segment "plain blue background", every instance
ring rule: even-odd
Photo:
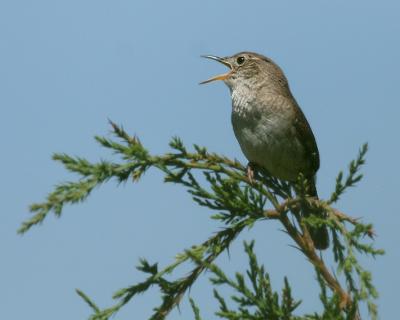
[[[112,292],[143,279],[143,275],[134,269],[140,256],[164,266],[172,262],[175,254],[204,240],[222,226],[209,219],[210,211],[196,206],[181,187],[163,184],[160,173],[152,170],[146,174],[140,183],[117,187],[113,182],[96,189],[85,204],[66,207],[60,221],[51,216],[41,225],[22,237],[15,234],[20,223],[29,217],[28,205],[43,200],[57,183],[75,178],[50,159],[53,152],[64,152],[94,160],[114,158],[98,146],[92,138],[96,134],[110,136],[107,117],[123,125],[129,132],[138,134],[152,153],[165,153],[170,138],[177,134],[188,144],[196,143],[245,162],[231,129],[229,91],[221,82],[199,87],[198,82],[224,70],[223,66],[198,58],[202,54],[230,55],[243,50],[255,51],[272,57],[285,71],[294,94],[309,120],[318,141],[322,164],[318,176],[319,193],[323,197],[330,196],[338,170],[344,169],[365,141],[370,143],[364,180],[342,198],[338,206],[343,211],[373,223],[378,235],[376,244],[388,252],[384,258],[363,260],[366,267],[372,270],[380,296],[378,302],[382,319],[394,319],[398,313],[398,294],[400,262],[399,241],[399,111],[400,5],[398,1],[168,1],[17,1],[0,1],[0,126],[1,146],[0,303],[2,319],[86,319],[91,312],[73,290],[80,287],[102,307],[110,306]],[[298,312],[310,312],[320,308],[312,269],[274,222],[263,222],[241,236],[234,244],[230,258],[223,254],[216,262],[230,273],[244,270],[246,262],[241,249],[243,239],[256,239],[256,252],[271,274],[274,287],[280,289],[285,274],[292,284],[294,296],[305,300]],[[154,289],[132,302],[114,318],[119,319],[146,319],[159,301],[158,292]],[[213,319],[216,306],[206,274],[190,291],[202,310],[204,319]],[[174,310],[169,319],[193,319],[188,303],[183,302],[180,312]]]

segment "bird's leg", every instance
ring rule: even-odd
[[[251,162],[250,161],[247,165],[246,169],[246,173],[247,177],[248,178],[250,183],[253,184],[254,182],[254,181],[256,170],[255,164]]]

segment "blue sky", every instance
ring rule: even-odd
[[[171,262],[175,254],[190,246],[201,242],[221,226],[209,219],[210,212],[195,205],[184,190],[176,186],[163,184],[161,175],[155,171],[148,172],[140,183],[120,186],[110,183],[96,190],[85,204],[66,207],[61,219],[50,218],[41,226],[21,237],[15,233],[21,222],[29,217],[27,208],[30,203],[41,201],[56,183],[76,178],[50,159],[53,152],[64,152],[93,160],[113,158],[93,141],[94,134],[109,135],[108,118],[123,125],[129,132],[137,134],[152,153],[166,152],[169,139],[177,134],[188,144],[196,143],[218,152],[244,161],[230,125],[230,101],[228,89],[221,83],[201,87],[197,83],[222,70],[223,66],[200,59],[201,54],[229,55],[244,50],[254,51],[270,56],[284,69],[294,94],[310,122],[317,139],[321,155],[321,166],[318,176],[319,195],[326,197],[332,191],[336,174],[347,165],[364,142],[370,142],[364,181],[346,194],[338,205],[341,210],[373,223],[378,235],[376,243],[388,252],[382,259],[364,261],[372,273],[381,296],[378,302],[382,319],[391,319],[398,314],[398,293],[400,264],[398,183],[399,179],[399,142],[400,4],[396,1],[201,1],[37,1],[1,1],[0,6],[0,133],[2,138],[1,181],[2,208],[0,230],[0,302],[3,319],[85,319],[89,314],[89,309],[74,292],[75,287],[84,290],[102,307],[110,305],[112,292],[144,278],[134,267],[142,256],[163,266]],[[300,311],[312,311],[319,308],[312,270],[275,223],[264,222],[244,234],[233,246],[230,258],[222,255],[217,262],[229,272],[244,271],[245,263],[241,248],[243,239],[256,239],[256,250],[272,277],[272,284],[279,289],[286,274],[292,284],[294,296],[305,300]],[[158,302],[158,291],[152,290],[135,301],[117,315],[115,319],[146,319]],[[190,292],[203,310],[204,318],[211,319],[216,308],[206,275]],[[189,319],[193,317],[186,302],[180,312],[174,311],[169,319]]]

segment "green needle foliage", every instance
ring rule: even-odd
[[[92,163],[84,159],[63,154],[54,154],[53,159],[62,163],[66,169],[79,175],[79,181],[63,183],[55,187],[44,202],[31,205],[30,210],[34,215],[22,224],[18,232],[25,233],[33,226],[42,223],[50,213],[61,216],[65,205],[77,203],[85,200],[95,188],[110,180],[118,182],[139,181],[147,169],[154,168],[164,172],[164,182],[182,185],[189,192],[196,203],[215,212],[212,218],[223,226],[203,242],[179,253],[171,264],[163,268],[144,259],[140,261],[137,269],[146,275],[144,280],[117,291],[113,296],[117,303],[105,309],[99,308],[83,291],[77,290],[78,295],[86,302],[93,312],[90,319],[104,320],[109,319],[119,310],[138,295],[145,292],[151,287],[158,287],[162,298],[161,304],[154,308],[154,312],[150,319],[163,319],[176,307],[204,270],[210,270],[214,275],[211,281],[214,286],[228,285],[236,294],[231,298],[238,307],[235,311],[229,308],[224,298],[215,289],[214,293],[220,307],[215,316],[226,319],[359,319],[359,303],[366,303],[372,319],[377,319],[377,308],[374,302],[378,295],[372,283],[371,274],[361,266],[358,260],[359,253],[374,257],[384,252],[374,248],[372,224],[365,224],[332,207],[349,187],[353,187],[363,177],[359,172],[366,159],[367,145],[362,147],[356,160],[351,161],[347,177],[340,171],[332,194],[328,201],[307,197],[306,181],[301,175],[294,185],[275,178],[260,169],[256,181],[249,181],[246,174],[246,167],[237,161],[209,152],[204,148],[196,145],[189,151],[178,137],[171,140],[171,152],[161,155],[152,155],[141,143],[138,138],[128,135],[123,128],[111,122],[116,140],[97,136],[96,142],[113,152],[117,158],[116,162],[104,161]],[[293,315],[300,302],[293,299],[288,280],[284,278],[284,287],[280,294],[272,290],[268,274],[258,262],[253,250],[254,243],[245,244],[245,250],[249,258],[249,269],[246,274],[247,280],[238,272],[234,280],[229,278],[216,266],[215,261],[220,254],[227,251],[234,240],[245,228],[249,228],[259,221],[272,219],[279,221],[297,249],[305,256],[315,270],[321,290],[320,295],[323,311],[312,315]],[[335,266],[327,266],[319,253],[315,249],[308,230],[310,226],[326,225],[330,229],[333,239],[331,249],[333,253]],[[192,266],[192,270],[184,276],[177,274],[176,268],[184,263]],[[201,319],[200,312],[194,301],[190,299],[195,319]],[[305,206],[311,212],[305,217],[299,213]]]
[[[264,267],[258,263],[257,258],[253,250],[254,245],[254,241],[249,244],[244,243],[244,248],[249,258],[249,269],[246,274],[248,280],[246,284],[246,277],[240,273],[236,273],[235,279],[231,279],[218,267],[214,264],[208,265],[208,269],[214,274],[210,281],[216,286],[227,285],[237,293],[230,298],[238,307],[236,310],[230,309],[226,301],[215,288],[214,295],[219,303],[219,310],[215,313],[220,318],[233,320],[242,319],[262,320],[267,319],[276,320],[283,319],[285,320],[301,318],[293,316],[293,311],[300,305],[301,301],[295,301],[292,296],[291,289],[287,280],[285,277],[281,296],[272,290],[269,274],[265,272]],[[199,310],[191,299],[192,308],[197,318],[200,318]]]

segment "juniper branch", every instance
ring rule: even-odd
[[[249,260],[249,267],[245,275],[237,272],[234,279],[230,278],[215,264],[210,264],[206,267],[211,271],[212,275],[210,281],[216,286],[229,286],[236,294],[231,296],[231,300],[238,306],[237,310],[229,308],[227,303],[217,290],[214,288],[214,295],[219,303],[220,310],[216,312],[216,315],[225,319],[251,319],[255,320],[272,319],[292,320],[300,318],[292,314],[302,302],[293,299],[290,286],[286,277],[284,280],[284,285],[280,300],[278,292],[274,292],[272,288],[269,275],[265,270],[263,265],[260,265],[254,252],[254,240],[250,243],[244,243],[244,248]],[[198,264],[202,261],[196,261]]]
[[[338,201],[339,197],[350,187],[352,187],[364,177],[359,172],[361,168],[365,163],[365,156],[368,150],[368,144],[364,144],[361,148],[358,155],[357,159],[352,161],[349,165],[349,173],[347,177],[343,183],[343,172],[341,171],[338,175],[336,179],[336,183],[335,190],[332,194],[328,202],[330,204]]]
[[[112,179],[118,182],[138,181],[149,168],[161,170],[165,176],[165,182],[179,184],[185,187],[197,203],[217,212],[213,217],[224,225],[224,229],[206,241],[178,255],[173,263],[159,272],[157,264],[151,265],[143,259],[138,269],[150,275],[145,281],[120,290],[113,297],[118,300],[117,304],[101,311],[81,290],[77,292],[95,312],[91,319],[107,319],[132,299],[135,295],[144,292],[152,286],[158,286],[162,294],[162,304],[156,309],[151,319],[163,319],[181,300],[183,296],[203,271],[211,265],[221,252],[228,250],[230,244],[243,229],[263,219],[271,219],[278,220],[303,254],[315,267],[320,281],[331,289],[333,297],[328,303],[336,303],[341,313],[353,314],[359,301],[366,301],[372,315],[376,317],[376,307],[373,302],[377,295],[369,273],[361,267],[356,257],[356,251],[373,256],[383,254],[383,250],[377,250],[373,246],[362,242],[363,236],[373,237],[372,225],[366,224],[332,207],[347,188],[353,186],[362,179],[359,169],[365,163],[366,145],[361,148],[357,160],[350,162],[348,177],[343,182],[343,172],[338,175],[334,192],[328,201],[307,198],[302,190],[306,183],[300,176],[294,197],[291,184],[272,177],[261,170],[254,184],[248,180],[244,166],[238,162],[208,151],[203,147],[195,145],[193,151],[189,151],[179,138],[174,138],[170,144],[172,152],[161,155],[151,155],[136,136],[130,136],[122,128],[111,122],[113,133],[119,141],[96,136],[96,141],[119,156],[121,160],[117,162],[104,161],[92,163],[82,158],[69,156],[65,154],[54,154],[53,159],[63,164],[67,170],[78,174],[81,178],[76,182],[68,182],[58,185],[48,196],[45,202],[31,205],[30,209],[34,216],[22,224],[19,233],[26,233],[32,226],[42,223],[51,212],[60,217],[65,205],[77,203],[85,200],[95,188]],[[308,232],[308,227],[326,225],[332,230],[334,255],[339,267],[339,272],[343,272],[346,280],[346,287],[342,286],[336,276],[326,265],[316,250]],[[188,262],[195,262],[196,266],[187,276],[171,281],[166,280],[165,275],[173,273],[178,265]],[[312,212],[323,212],[327,218],[323,219],[316,215],[304,217],[298,213],[305,202]],[[199,182],[198,174],[203,174],[205,181]],[[354,228],[349,230],[347,224]],[[326,294],[323,303],[327,302]],[[236,279],[242,284],[242,280]]]
[[[158,286],[163,294],[162,299],[162,303],[159,307],[155,308],[156,311],[150,319],[156,320],[165,318],[172,309],[179,304],[183,296],[209,264],[213,262],[221,253],[227,250],[232,242],[243,229],[253,223],[252,218],[246,220],[218,232],[200,245],[191,248],[176,256],[176,258],[174,262],[159,272],[156,264],[150,265],[146,260],[142,260],[140,265],[136,268],[151,275],[144,281],[123,289],[118,290],[112,297],[118,300],[118,303],[111,307],[103,310],[94,315],[92,320],[100,320],[107,319],[117,312],[135,296],[146,291],[153,286]],[[168,281],[164,278],[167,274],[171,274],[178,266],[194,259],[201,262],[186,276],[173,281]]]

